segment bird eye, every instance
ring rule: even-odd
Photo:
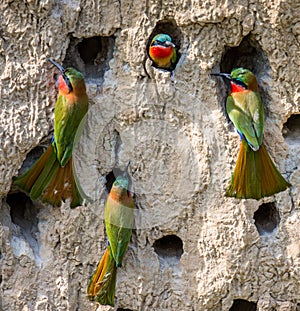
[[[239,78],[235,78],[231,80],[236,84],[241,86],[246,89],[247,89],[247,85]]]
[[[68,76],[64,74],[63,77],[66,84],[68,87],[70,93],[73,89],[72,85],[68,77],[66,77]]]

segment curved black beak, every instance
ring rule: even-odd
[[[227,73],[213,73],[210,75],[215,76],[219,76],[223,78],[225,78],[231,81],[232,79],[231,75]]]
[[[49,61],[50,62],[55,66],[57,67],[59,71],[63,74],[65,73],[65,70],[63,66],[57,63],[57,62],[50,58]]]
[[[58,69],[62,75],[69,89],[69,91],[70,93],[73,89],[73,87],[70,81],[65,72],[65,70],[63,66],[57,63],[57,62],[50,58],[49,60],[54,66],[58,68]]]

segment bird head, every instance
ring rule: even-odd
[[[122,174],[119,175],[114,182],[111,191],[122,193],[124,193],[126,192],[129,197],[131,195],[130,191],[131,185],[131,180],[130,176],[128,172],[128,168],[129,168],[130,163],[129,161],[125,169]]]
[[[166,34],[158,34],[153,38],[151,42],[151,46],[156,46],[171,47],[175,48],[175,44],[172,41],[172,37]]]
[[[215,76],[220,76],[230,81],[232,86],[233,85],[234,85],[244,89],[252,90],[253,91],[257,91],[258,89],[258,85],[257,80],[255,76],[250,70],[243,68],[236,68],[232,70],[230,74],[226,73],[221,73],[211,74]]]
[[[66,68],[66,69],[61,65],[56,62],[52,59],[48,59],[53,65],[57,67],[60,72],[60,74],[58,78],[57,79],[56,84],[60,92],[64,94],[68,94],[72,92],[76,86],[79,88],[79,86],[84,86],[84,80],[83,76],[80,72],[73,68]]]

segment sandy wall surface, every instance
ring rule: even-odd
[[[118,272],[116,303],[118,310],[230,310],[281,310],[300,310],[300,163],[299,48],[300,38],[299,1],[231,0],[136,1],[132,0],[104,1],[76,0],[13,1],[3,0],[0,5],[0,194],[1,198],[0,221],[0,310],[29,310],[95,310],[97,305],[86,300],[86,285],[106,246],[103,211],[106,194],[105,188],[106,176],[117,168],[123,169],[130,159],[136,204],[136,225],[123,265]],[[71,210],[67,201],[60,209],[34,201],[11,189],[12,178],[25,170],[49,144],[53,128],[53,113],[56,97],[53,75],[58,71],[47,61],[50,57],[67,66],[73,66],[84,74],[90,102],[86,125],[75,153],[75,166],[82,186],[89,198],[84,206]],[[290,189],[263,200],[239,200],[223,197],[237,158],[239,138],[225,113],[224,105],[227,91],[223,82],[210,76],[211,72],[228,71],[237,66],[246,66],[257,75],[265,108],[265,143],[281,172],[293,185]],[[160,31],[171,33],[180,49],[181,57],[173,77],[152,67],[146,58],[145,49],[149,37]],[[145,73],[144,62],[150,78]],[[110,309],[100,306],[97,310]]]

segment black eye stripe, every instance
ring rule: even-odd
[[[159,41],[160,40],[156,40],[150,45],[154,46],[159,45],[163,45],[163,42]]]
[[[156,45],[166,46],[166,42],[160,41],[161,40],[156,40],[150,45],[153,46],[158,46]],[[168,46],[169,48],[169,45]]]
[[[63,73],[63,77],[65,82],[69,89],[69,91],[70,93],[73,89],[72,85],[69,79],[66,75],[67,74]]]
[[[246,89],[247,89],[247,85],[245,83],[238,79],[237,78],[233,78],[232,81],[237,85],[241,86]]]

